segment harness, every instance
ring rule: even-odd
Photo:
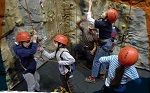
[[[74,63],[70,65],[64,65],[69,71],[69,72],[73,73],[76,67],[75,63]],[[62,51],[60,55],[61,60],[64,60],[62,56],[62,55],[64,52],[68,52],[69,53],[68,51]]]

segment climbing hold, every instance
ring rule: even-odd
[[[125,23],[124,25],[123,23],[121,26],[122,29],[125,29],[126,27]]]

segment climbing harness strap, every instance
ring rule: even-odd
[[[74,63],[70,65],[64,65],[66,69],[67,68],[69,72],[66,73],[70,75],[69,76],[65,74],[64,77],[65,77],[65,81],[67,84],[68,89],[69,91],[67,92],[72,93],[73,88],[72,90],[73,86],[69,81],[70,78],[71,79],[70,77],[73,72],[75,69],[75,63]],[[64,53],[62,52],[70,52],[68,51],[62,51],[60,55],[61,60],[63,60],[62,54]],[[63,68],[65,71],[64,67]],[[68,80],[66,80],[67,78]]]
[[[73,73],[76,68],[75,63],[74,63],[70,65],[64,65],[69,71],[69,72]],[[67,51],[62,51],[60,55],[61,60],[63,60],[62,54],[64,53],[62,52],[66,52],[70,53]]]

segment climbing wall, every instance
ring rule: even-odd
[[[128,33],[127,38],[124,43],[128,44],[129,43],[134,45],[138,49],[140,53],[140,57],[138,62],[136,66],[140,68],[150,70],[150,52],[149,44],[150,36],[149,38],[150,28],[149,26],[150,22],[149,20],[150,16],[150,12],[149,14],[150,8],[150,0],[111,0],[114,1],[120,7],[119,9],[123,10],[122,13],[126,13],[125,14],[126,17],[123,16],[125,15],[121,13],[121,18],[119,20],[125,19],[127,17],[128,17],[129,21],[128,19],[127,22],[122,22],[126,24],[125,26],[127,30],[123,30],[126,31],[128,30]],[[129,22],[128,23],[128,24],[125,23]]]
[[[80,20],[85,16],[88,9],[88,0],[6,0],[5,16],[5,20],[3,20],[3,26],[4,24],[3,30],[4,30],[2,34],[1,45],[2,56],[4,61],[6,70],[8,70],[7,79],[9,89],[13,88],[16,84],[22,80],[20,76],[20,70],[15,68],[19,68],[17,64],[19,63],[16,59],[16,58],[12,49],[13,44],[14,46],[15,38],[16,34],[21,31],[26,31],[31,32],[34,30],[36,30],[38,34],[39,40],[39,46],[43,46],[47,50],[53,50],[52,39],[55,35],[59,33],[64,34],[68,36],[70,40],[69,47],[69,49],[73,48],[73,46],[79,42],[80,31],[76,26],[76,22]],[[135,5],[131,7],[128,2],[118,2],[121,0],[93,0],[93,5],[92,10],[93,14],[92,16],[96,19],[100,18],[101,13],[108,9],[108,8],[112,7],[118,10],[120,15],[118,20],[117,21],[114,25],[118,27],[121,31],[119,34],[118,43],[115,49],[115,54],[117,54],[119,49],[123,45],[131,44],[133,45],[139,50],[140,54],[140,58],[137,64],[136,65],[137,67],[149,70],[150,66],[148,58],[149,58],[149,37],[148,39],[149,34],[148,33],[150,32],[148,26],[149,20],[148,22],[149,14],[149,0],[144,0],[147,2],[145,3],[142,2],[139,3],[133,2],[137,5]],[[38,67],[40,67],[43,63],[43,61],[46,62],[46,60],[43,60],[40,52],[37,52],[36,56],[35,54],[35,59],[36,59],[38,63]],[[140,3],[142,3],[143,7],[146,4],[146,8],[141,7]],[[111,2],[113,1],[118,1],[116,2]],[[139,0],[134,0],[137,1]]]

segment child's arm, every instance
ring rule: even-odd
[[[112,55],[110,56],[100,57],[99,62],[102,63],[110,63],[111,60],[115,60],[113,58],[114,55]]]
[[[91,12],[92,2],[93,1],[89,0],[89,7],[87,15],[87,21],[88,21],[92,24],[94,25],[95,20],[91,17]]]
[[[94,55],[96,51],[97,47],[96,43],[94,43],[94,48],[90,51],[92,55]]]
[[[16,54],[21,57],[27,57],[35,54],[37,50],[38,46],[37,41],[37,35],[33,35],[32,37],[32,41],[31,39],[32,43],[31,48],[22,48],[15,50]]]
[[[22,49],[15,50],[17,55],[21,57],[27,57],[35,54],[37,50],[38,44],[36,43],[32,43],[32,45],[30,49],[26,48],[22,48]]]
[[[44,49],[43,47],[39,47],[38,50],[39,51],[43,53],[41,54],[45,56],[49,59],[53,59],[55,56],[55,51],[51,53],[49,53],[45,50]]]
[[[67,52],[63,52],[62,56],[60,56],[64,59],[57,62],[60,64],[61,65],[70,65],[74,63],[75,61],[75,59]]]
[[[84,30],[83,26],[81,26],[81,24],[84,20],[85,22],[85,19],[82,19],[76,23],[78,28],[83,32]]]
[[[55,52],[49,53],[48,52],[44,50],[44,51],[41,53],[49,59],[53,59],[55,56]]]
[[[91,12],[92,4],[92,0],[89,0],[89,7],[88,12]]]

